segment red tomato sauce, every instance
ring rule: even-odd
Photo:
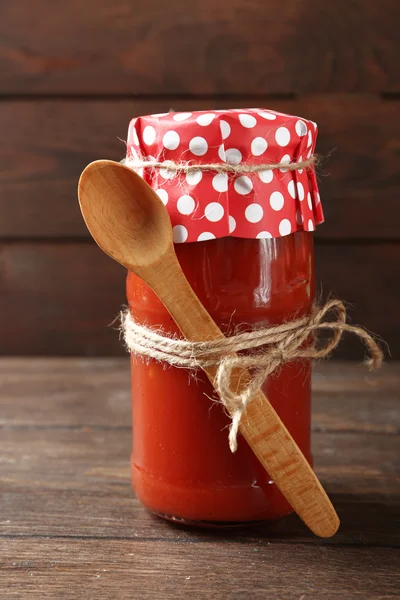
[[[274,519],[289,513],[291,509],[244,439],[239,435],[237,452],[232,454],[228,445],[229,418],[215,401],[215,393],[203,372],[192,375],[187,371],[132,356],[133,445],[131,467],[133,487],[140,501],[152,511],[164,517],[203,524],[234,524]],[[313,233],[300,231],[286,237],[270,239],[252,239],[224,238],[202,242],[175,245],[179,261],[189,281],[206,308],[225,333],[232,333],[238,325],[242,332],[247,327],[265,327],[309,312],[313,303],[314,292]],[[268,379],[263,389],[310,463],[310,362],[297,361],[286,365]],[[178,333],[178,328],[153,292],[136,276],[129,273],[127,281],[127,296],[131,312],[137,321],[148,326],[158,326],[171,333]]]

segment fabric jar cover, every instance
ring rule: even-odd
[[[313,231],[316,225],[324,221],[314,166],[293,170],[283,168],[243,173],[219,172],[213,169],[172,172],[161,168],[143,167],[143,161],[148,161],[197,165],[216,164],[235,165],[262,165],[274,163],[303,162],[313,156],[317,134],[317,125],[312,121],[266,109],[237,109],[176,113],[172,112],[132,118],[128,131],[126,164],[138,171],[156,192],[167,208],[171,219],[175,243],[201,241],[229,236],[244,238],[265,238],[285,236],[299,230]]]

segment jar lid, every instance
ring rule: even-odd
[[[140,173],[161,198],[169,212],[173,228],[175,243],[201,241],[229,236],[244,238],[265,238],[286,236],[298,230],[313,231],[323,218],[314,165],[314,152],[318,126],[312,121],[266,109],[215,110],[180,113],[171,112],[137,117],[131,121],[128,132],[126,164]]]

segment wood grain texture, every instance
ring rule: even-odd
[[[162,599],[194,597],[208,599],[276,598],[290,600],[310,597],[319,600],[397,598],[400,581],[398,567],[400,488],[397,459],[399,439],[385,427],[399,423],[400,364],[387,365],[382,372],[366,376],[361,368],[338,362],[318,365],[314,374],[314,423],[313,450],[317,471],[333,498],[343,523],[336,537],[325,541],[312,536],[294,515],[266,527],[216,532],[178,528],[151,516],[132,495],[129,475],[130,431],[129,362],[124,359],[0,359],[0,487],[0,591],[3,598],[76,598],[84,593],[86,598],[146,598]],[[330,412],[344,394],[348,401],[342,403],[343,421],[331,427]],[[368,430],[357,431],[356,423],[365,421],[363,398],[368,400]],[[374,432],[374,422],[380,423],[385,433]]]
[[[129,357],[120,358],[32,358],[28,359],[2,357],[0,361],[0,391],[1,405],[0,426],[22,428],[55,426],[69,428],[77,427],[122,428],[131,429],[125,413],[130,404],[130,386]],[[400,415],[397,411],[400,385],[400,375],[397,362],[389,362],[378,371],[370,373],[361,365],[356,366],[353,362],[321,361],[314,367],[313,380],[314,399],[313,426],[315,432],[385,433],[390,434],[400,433]],[[39,400],[47,394],[52,400],[44,403]]]
[[[231,600],[277,598],[281,600],[305,599],[322,600],[356,599],[361,597],[365,600],[396,600],[399,580],[396,570],[400,552],[391,548],[358,548],[356,553],[352,548],[331,547],[321,548],[265,542],[245,545],[236,543],[173,544],[161,541],[151,544],[129,540],[84,541],[68,540],[15,540],[0,541],[1,562],[0,567],[0,585],[7,598],[22,598],[21,593],[29,594],[29,598],[44,600],[73,598],[73,594],[85,594],[85,598],[104,600],[111,598],[122,600],[131,598],[165,600],[194,597],[198,600]]]
[[[38,94],[42,93],[77,94],[234,94],[277,94],[323,92],[392,92],[400,90],[398,67],[398,41],[399,3],[394,0],[383,0],[378,4],[372,0],[338,0],[322,4],[317,0],[288,0],[283,4],[277,0],[248,0],[245,5],[239,0],[190,4],[182,0],[167,4],[159,0],[128,2],[124,0],[89,0],[83,4],[78,0],[70,0],[60,13],[58,6],[50,0],[18,0],[3,0],[0,28],[1,49],[0,60],[0,91],[4,94]]]
[[[315,120],[319,125],[318,152],[327,159],[319,169],[319,183],[327,223],[317,228],[316,236],[327,239],[366,238],[399,239],[398,221],[400,217],[398,195],[400,186],[397,156],[400,142],[399,101],[383,101],[375,96],[353,95],[314,95],[295,100],[271,100],[246,96],[240,100],[215,98],[201,99],[104,100],[4,101],[0,104],[0,129],[2,133],[2,146],[0,152],[0,238],[88,237],[78,206],[76,191],[79,174],[89,162],[101,158],[120,160],[124,155],[124,144],[129,120],[135,115],[161,112],[169,109],[184,110],[262,105]]]
[[[347,598],[352,600],[361,596],[366,600],[398,598],[396,586],[398,579],[395,571],[399,553],[390,549],[359,549],[355,557],[353,549],[329,547],[325,549],[283,545],[271,543],[247,546],[233,543],[228,545],[205,544],[200,546],[193,544],[177,545],[160,542],[151,546],[138,542],[112,540],[100,543],[92,540],[83,542],[68,540],[56,545],[50,540],[33,541],[28,545],[22,540],[8,541],[6,555],[3,548],[3,568],[0,574],[8,594],[29,592],[29,598],[71,598],[71,591],[78,592],[85,588],[85,597],[106,600],[111,597],[119,599],[132,598],[166,600],[193,596],[200,600],[240,600],[247,597],[258,600],[270,597],[288,600],[311,597],[317,600]],[[282,564],[286,575],[282,580]],[[394,573],[388,576],[390,569]]]
[[[93,244],[45,244],[7,244],[0,247],[0,268],[2,291],[0,298],[0,329],[2,333],[3,353],[28,355],[37,354],[68,354],[95,355],[99,353],[112,354],[125,354],[117,334],[118,324],[112,325],[125,301],[125,270],[109,259]]]
[[[121,306],[125,301],[124,281],[126,272],[91,243],[27,243],[0,244],[0,272],[2,291],[0,295],[0,354],[38,355],[123,355],[124,351],[114,327],[108,327],[118,315]],[[316,247],[317,278],[326,296],[331,290],[337,296],[352,303],[351,315],[354,320],[380,335],[389,345],[393,357],[400,356],[400,323],[396,317],[398,313],[399,281],[400,245],[394,243],[357,245],[325,243]],[[346,336],[336,356],[362,359],[364,351],[359,341]]]

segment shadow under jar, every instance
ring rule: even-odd
[[[133,487],[140,501],[153,513],[168,519],[205,526],[230,526],[276,519],[290,513],[292,509],[257,459],[244,439],[239,436],[237,453],[231,454],[228,443],[228,430],[230,419],[216,400],[215,392],[204,373],[200,370],[191,375],[187,370],[163,365],[153,360],[147,361],[132,355],[131,360],[132,379],[133,443],[131,466]],[[176,244],[175,249],[183,270],[198,297],[225,334],[232,334],[238,326],[241,331],[268,326],[310,313],[314,297],[313,233],[300,230],[284,237],[257,239],[224,237],[199,243]],[[262,389],[308,460],[312,461],[310,446],[310,361],[301,360],[288,363],[270,376]],[[165,332],[179,334],[178,328],[159,300],[143,281],[129,272],[127,280],[127,296],[131,313],[138,323],[151,327],[161,327]]]

